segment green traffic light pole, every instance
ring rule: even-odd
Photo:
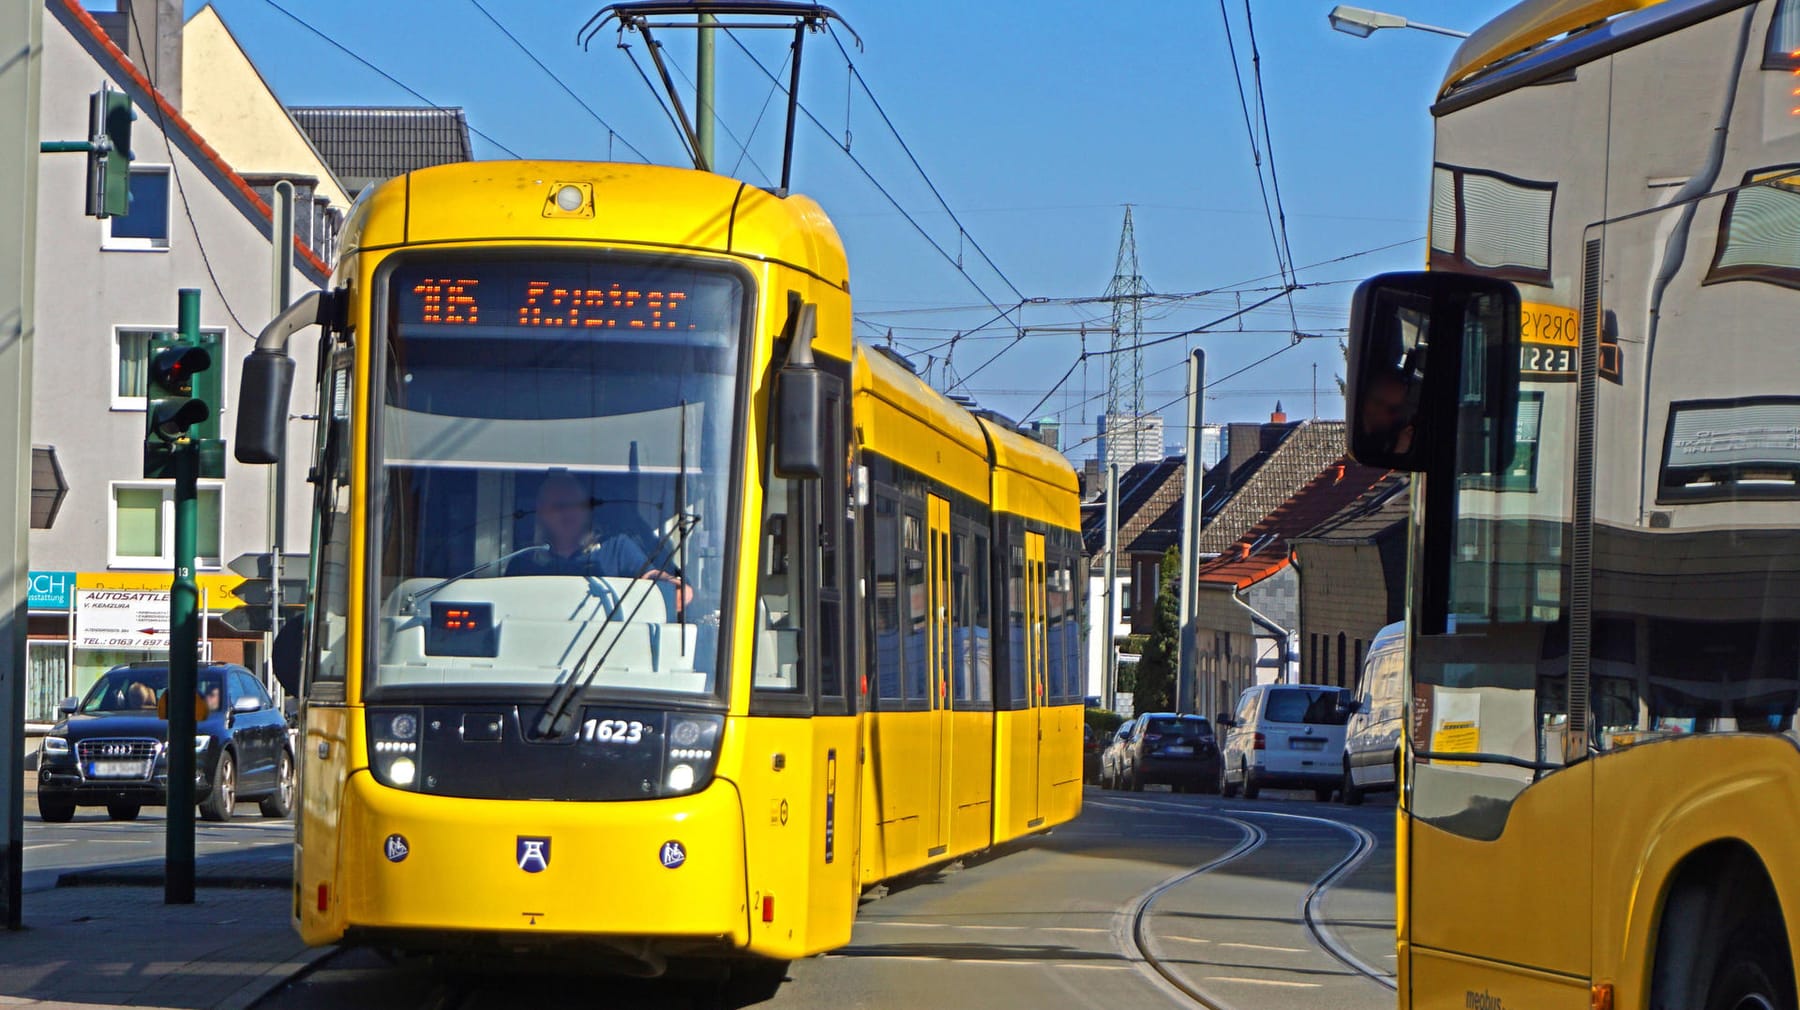
[[[195,842],[196,718],[198,630],[198,594],[194,571],[197,525],[198,448],[191,437],[183,437],[170,446],[174,472],[174,556],[170,608],[170,652],[168,697],[168,775],[165,856],[165,904],[192,904],[195,898]],[[181,288],[178,298],[178,337],[185,345],[199,346],[199,290]]]

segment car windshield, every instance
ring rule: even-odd
[[[131,712],[139,711],[153,713],[158,709],[158,701],[169,685],[167,669],[118,669],[102,675],[90,689],[78,708],[81,713]],[[207,700],[210,708],[217,710],[222,691],[222,682],[218,674],[202,670],[198,675],[199,694]]]
[[[1146,735],[1155,735],[1193,737],[1212,737],[1211,725],[1204,719],[1199,717],[1172,717],[1166,718],[1152,719],[1147,728]]]
[[[1335,688],[1324,688],[1313,690],[1301,688],[1289,688],[1269,692],[1263,719],[1268,722],[1316,725],[1345,725],[1349,714],[1338,707],[1341,691]]]
[[[682,260],[464,258],[409,261],[388,276],[387,329],[376,452],[379,458],[379,627],[369,688],[485,684],[545,685],[590,677],[593,687],[710,695],[715,689],[728,495],[745,290],[735,275]]]

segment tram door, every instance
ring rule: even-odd
[[[1043,744],[1048,680],[1046,638],[1046,586],[1045,538],[1042,533],[1026,532],[1025,537],[1026,559],[1026,631],[1025,640],[1031,727],[1030,762],[1033,783],[1031,807],[1033,814],[1028,826],[1037,827],[1051,806],[1049,777],[1043,763]]]
[[[947,852],[952,816],[953,731],[951,709],[953,615],[951,609],[950,509],[948,500],[928,494],[927,565],[927,628],[928,674],[930,681],[930,747],[932,766],[929,770],[928,808],[923,816],[929,857]]]

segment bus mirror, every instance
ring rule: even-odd
[[[234,453],[239,462],[257,464],[270,464],[280,460],[284,442],[289,402],[295,371],[295,362],[286,353],[258,348],[245,357],[242,368]]]
[[[816,331],[816,305],[799,302],[794,295],[790,300],[787,359],[777,375],[773,401],[775,447],[774,468],[776,475],[792,479],[818,479],[824,474],[825,464],[822,439],[825,403],[823,377],[812,359],[811,347]]]
[[[1461,473],[1500,473],[1511,463],[1519,385],[1520,296],[1510,282],[1445,272],[1382,274],[1359,285],[1352,302],[1348,348],[1348,453],[1364,465],[1419,472],[1444,461]]]

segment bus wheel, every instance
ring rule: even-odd
[[[1657,931],[1649,1005],[1717,1010],[1796,1010],[1794,972],[1788,949],[1788,933],[1774,887],[1758,856],[1741,842],[1717,842],[1689,855],[1677,872],[1664,900]]]
[[[1786,952],[1775,948],[1766,927],[1753,925],[1738,930],[1729,941],[1707,995],[1706,1010],[1793,1010],[1795,1004],[1792,982],[1793,977]],[[1783,936],[1785,931],[1775,930],[1775,936]]]
[[[786,978],[789,965],[789,961],[758,958],[732,962],[727,976],[714,992],[711,1001],[702,1001],[719,1010],[733,1010],[762,1003],[774,998]]]

